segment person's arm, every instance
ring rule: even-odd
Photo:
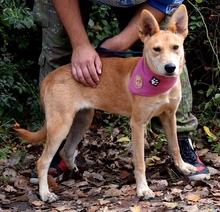
[[[145,9],[149,10],[154,16],[158,22],[162,21],[165,18],[166,14],[155,8],[146,3],[144,3],[140,5],[134,16],[130,21],[126,28],[117,35],[105,41],[102,45],[102,47],[107,48],[113,50],[121,51],[125,51],[131,47],[139,38],[138,31],[138,27],[140,15],[142,10]]]
[[[78,81],[85,85],[95,87],[99,82],[99,78],[98,74],[101,74],[101,70],[102,66],[101,61],[99,56],[91,45],[85,29],[83,23],[79,7],[79,3],[78,0],[53,0],[55,7],[60,18],[68,34],[73,50],[72,58],[71,60],[73,77]]]

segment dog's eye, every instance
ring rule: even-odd
[[[155,50],[153,51],[159,52],[162,50],[158,47],[152,48]]]
[[[173,48],[174,50],[178,50],[179,46],[178,45],[174,45]]]

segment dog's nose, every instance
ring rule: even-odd
[[[165,67],[164,67],[167,73],[173,73],[175,71],[176,67],[176,65],[171,63],[167,64],[166,63]]]

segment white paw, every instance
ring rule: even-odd
[[[185,175],[190,175],[191,173],[195,173],[197,170],[197,168],[190,164],[184,162],[183,165],[178,167],[179,170]]]
[[[42,201],[51,203],[52,202],[56,202],[54,201],[58,200],[58,196],[56,194],[49,192],[47,193],[41,194],[40,196]]]
[[[143,198],[147,200],[147,199],[154,198],[155,196],[154,192],[147,186],[140,186],[138,187],[137,188],[137,196],[141,198]]]

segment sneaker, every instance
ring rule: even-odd
[[[180,151],[183,161],[192,165],[196,167],[198,171],[189,175],[189,179],[192,180],[198,181],[207,179],[206,180],[210,179],[210,173],[207,167],[204,165],[196,154],[193,148],[192,144],[191,139],[187,138],[179,138],[178,141],[180,149]]]
[[[64,180],[64,174],[69,171],[64,161],[62,159],[60,163],[59,162],[58,168],[56,168],[50,167],[48,173],[48,175],[52,176],[56,182],[62,182],[60,181]],[[31,173],[30,182],[32,184],[38,184],[39,182],[37,173],[33,173],[32,175]],[[74,154],[73,160],[75,161],[77,154],[78,156],[79,150],[78,152],[78,147],[77,147]],[[76,168],[77,170],[77,167]]]
[[[54,168],[50,168],[49,173],[48,171],[48,175],[52,176],[56,182],[61,182],[63,179],[64,174],[60,168],[56,169]],[[38,184],[39,182],[37,173],[33,173],[32,175],[31,173],[30,182],[32,184]]]

